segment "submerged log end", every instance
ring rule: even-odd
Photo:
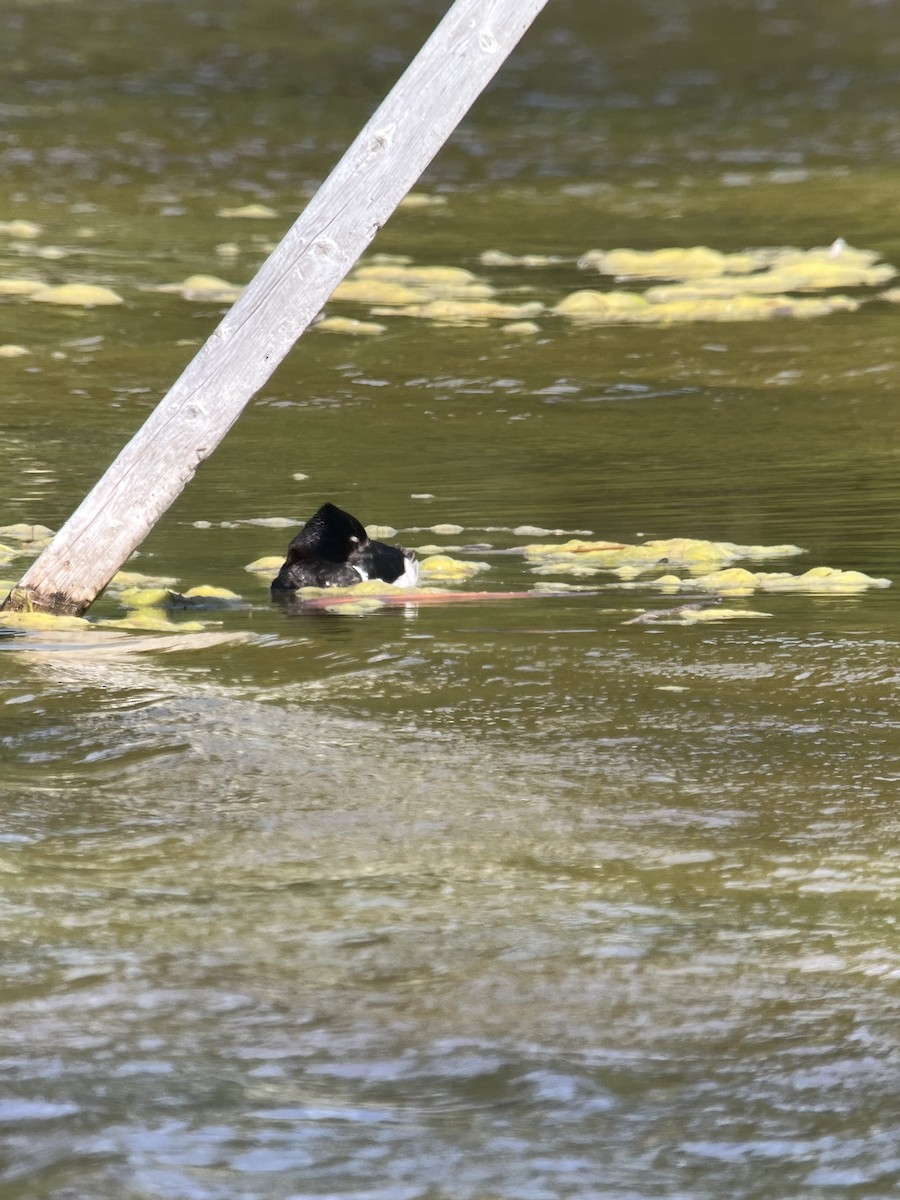
[[[64,592],[56,592],[49,594],[44,594],[33,588],[21,585],[13,588],[0,607],[0,612],[40,612],[60,616],[81,616],[89,605],[75,600]]]

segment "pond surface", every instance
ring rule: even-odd
[[[581,328],[547,314],[532,334],[387,316],[377,338],[309,331],[128,566],[139,572],[239,591],[245,606],[209,615],[203,635],[129,632],[115,642],[33,632],[0,637],[0,929],[0,1196],[5,1200],[415,1200],[890,1196],[900,1184],[900,742],[898,644],[900,420],[895,309],[861,288],[859,311],[809,320]],[[245,283],[435,24],[443,4],[206,0],[8,1],[0,17],[6,69],[0,99],[0,221],[35,221],[38,237],[0,234],[0,275],[108,285],[126,302],[94,310],[3,300],[1,341],[30,351],[1,361],[0,522],[62,523],[216,325],[226,305],[150,290],[201,271]],[[509,298],[550,303],[586,282],[574,260],[590,248],[825,246],[840,237],[900,264],[896,201],[899,13],[893,4],[636,0],[590,5],[554,0],[418,189],[445,202],[399,211],[372,250],[471,270]],[[348,615],[274,608],[246,563],[282,552],[292,530],[253,522],[305,518],[326,498],[396,530],[404,545],[440,544],[491,567],[469,589],[531,590],[524,525],[619,541],[677,537],[803,546],[806,556],[770,570],[829,566],[890,579],[895,586],[851,595],[764,594],[724,603],[769,614],[696,625],[629,623],[636,614],[680,601],[603,574],[589,591]],[[557,255],[543,268],[483,266],[481,253]],[[273,209],[269,221],[215,216],[251,202]],[[91,610],[102,621],[124,616],[113,594]],[[27,560],[0,568],[13,581]]]

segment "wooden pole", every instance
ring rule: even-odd
[[[304,331],[504,61],[548,0],[456,0],[427,42],[302,213],[159,405],[5,600],[2,609],[83,614],[171,504]]]

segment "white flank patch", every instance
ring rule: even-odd
[[[394,586],[403,587],[413,587],[417,584],[419,573],[419,562],[414,558],[405,556],[404,561],[404,572],[394,580]]]

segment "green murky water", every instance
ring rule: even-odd
[[[530,589],[518,525],[589,531],[613,540],[681,536],[805,546],[799,563],[900,576],[896,309],[869,299],[857,313],[801,322],[578,329],[548,316],[533,337],[396,318],[378,339],[309,332],[142,548],[135,569],[238,590],[247,607],[214,615],[228,640],[200,648],[72,650],[33,635],[0,640],[2,950],[0,954],[0,1197],[18,1200],[301,1200],[554,1200],[558,1197],[870,1197],[895,1194],[900,1174],[897,587],[856,596],[765,595],[737,601],[771,616],[697,628],[624,623],[640,609],[674,602],[649,589],[395,611],[359,618],[274,611],[244,564],[282,550],[289,532],[250,523],[259,518],[304,518],[325,498],[400,530],[404,543],[485,544],[479,588]],[[38,239],[0,236],[0,274],[103,283],[124,295],[123,306],[89,311],[3,301],[1,339],[31,353],[1,362],[0,519],[60,525],[218,321],[223,306],[146,290],[202,270],[244,283],[432,27],[441,4],[280,3],[8,2],[1,12],[0,219],[39,222]],[[473,270],[508,295],[549,301],[584,283],[572,260],[591,247],[827,245],[840,236],[897,264],[895,98],[900,17],[890,4],[553,3],[422,184],[446,204],[398,213],[373,249]],[[481,267],[478,255],[492,248],[564,258],[541,272]],[[255,202],[280,214],[266,223],[216,218],[219,208]],[[465,527],[456,538],[415,531],[443,521]],[[110,597],[96,615],[122,615]]]

